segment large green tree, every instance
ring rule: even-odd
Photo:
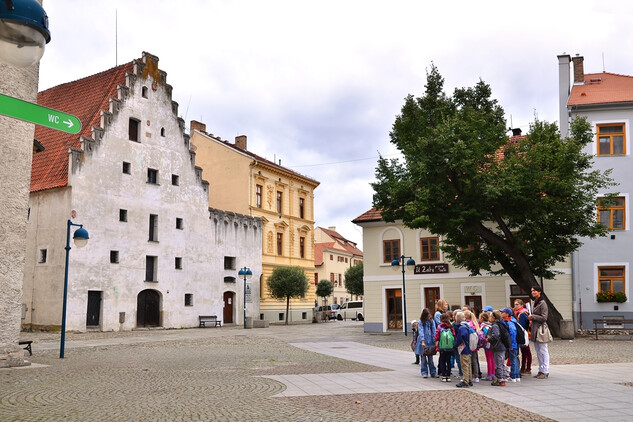
[[[288,320],[289,304],[290,298],[298,298],[305,295],[309,287],[308,280],[302,267],[292,266],[294,267],[278,267],[274,269],[271,275],[267,280],[267,286],[269,290],[269,295],[278,300],[286,299],[286,310],[285,325],[288,325]]]
[[[345,279],[345,285],[347,292],[351,295],[357,296],[361,296],[364,294],[363,275],[363,264],[361,261],[359,264],[349,267],[346,271],[344,275]]]
[[[581,245],[579,238],[604,235],[606,231],[596,220],[596,196],[599,191],[614,185],[609,173],[592,170],[592,156],[582,150],[592,139],[590,124],[579,118],[571,123],[570,138],[562,139],[555,124],[535,121],[526,137],[509,140],[502,107],[491,96],[490,87],[482,81],[470,88],[456,89],[451,97],[444,93],[444,79],[433,65],[427,75],[426,92],[420,97],[407,96],[401,114],[397,116],[390,135],[391,141],[402,153],[404,160],[380,158],[376,171],[374,204],[386,221],[402,220],[406,227],[423,228],[442,236],[444,253],[457,265],[466,268],[474,275],[482,273],[506,274],[527,291],[538,283],[537,278],[553,279],[552,265],[563,260]],[[545,294],[550,308],[550,325],[556,334],[559,330],[560,314]]]

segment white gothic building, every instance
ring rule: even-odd
[[[260,219],[209,208],[208,186],[190,148],[188,135],[184,134],[184,121],[177,116],[178,106],[171,98],[172,88],[166,81],[166,73],[158,68],[158,57],[143,52],[142,58],[85,78],[57,86],[39,93],[38,104],[78,116],[82,124],[81,133],[73,135],[37,126],[35,137],[46,149],[33,159],[27,235],[27,250],[23,297],[23,327],[58,329],[61,325],[68,220],[82,225],[91,235],[88,244],[80,250],[70,242],[66,330],[129,330],[141,327],[179,328],[198,326],[198,315],[215,315],[224,323],[243,323],[244,285],[237,273],[244,266],[252,269],[254,281],[261,275],[262,224]],[[259,284],[248,284],[252,291],[246,305],[247,316],[259,315]],[[71,226],[70,238],[77,227]]]

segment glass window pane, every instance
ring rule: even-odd
[[[624,275],[624,269],[622,268],[612,268],[606,267],[608,268],[601,268],[600,271],[600,276],[603,277],[623,277]]]
[[[623,280],[613,280],[613,292],[624,292],[624,284]]]
[[[600,137],[599,140],[599,154],[609,154],[611,153],[610,146],[610,138],[608,137]]]
[[[613,136],[613,153],[616,154],[622,154],[624,153],[624,149],[623,136]]]
[[[600,283],[600,291],[610,291],[611,285],[610,281],[608,280],[601,280]]]
[[[602,210],[600,211],[599,212],[599,220],[601,224],[607,227],[609,227],[610,221],[610,211],[608,210]]]
[[[599,128],[599,132],[600,134],[613,133],[622,133],[623,131],[623,126],[621,125],[615,125],[611,126],[600,126]]]
[[[613,228],[623,228],[623,214],[624,214],[623,210],[613,210]]]

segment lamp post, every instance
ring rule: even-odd
[[[400,266],[402,270],[402,289],[403,311],[403,323],[405,336],[407,336],[407,327],[406,304],[405,276],[405,264],[407,269],[411,270],[415,268],[415,262],[413,258],[402,255],[398,258],[393,260],[391,263],[392,269],[397,270]],[[406,264],[404,263],[406,258]]]
[[[85,246],[89,239],[89,234],[83,227],[83,225],[73,223],[70,219],[67,222],[67,232],[65,264],[64,289],[63,296],[62,326],[61,329],[60,358],[64,358],[65,335],[66,327],[67,296],[68,284],[68,273],[70,246],[70,234],[71,226],[75,226],[80,227],[73,233],[73,240],[78,249]]]
[[[0,60],[17,67],[28,67],[38,62],[44,53],[45,45],[50,41],[51,37],[48,27],[48,16],[40,4],[35,0],[0,0]]]
[[[247,267],[246,266],[242,268],[241,268],[238,273],[239,276],[243,277],[243,292],[244,296],[243,303],[243,319],[244,329],[246,329],[246,284],[247,280],[251,278],[253,274],[251,270]]]

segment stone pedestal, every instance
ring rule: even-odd
[[[24,351],[21,347],[17,346],[4,346],[0,351],[0,368],[27,366],[32,364],[24,359]]]
[[[253,318],[247,316],[245,320],[245,328],[248,329],[252,329],[253,327]]]
[[[569,340],[570,339],[574,339],[575,335],[575,333],[573,321],[569,320],[564,320],[560,322],[560,338]]]

